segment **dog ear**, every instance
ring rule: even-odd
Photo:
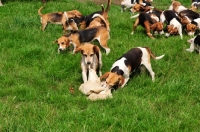
[[[94,45],[93,49],[95,53],[97,56],[97,57],[99,61],[100,48],[98,46]]]
[[[150,28],[151,30],[155,30],[157,26],[157,24],[155,23],[151,25]]]
[[[105,80],[107,78],[108,78],[110,72],[107,72],[100,77],[100,81]]]
[[[118,79],[119,83],[118,88],[119,88],[123,85],[125,80],[124,81],[124,77],[120,75]]]

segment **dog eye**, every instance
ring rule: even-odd
[[[86,54],[82,54],[86,57],[88,56]]]
[[[64,42],[60,43],[63,45],[64,45]]]
[[[90,57],[91,57],[95,54],[91,54]]]

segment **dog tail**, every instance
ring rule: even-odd
[[[111,2],[111,0],[108,0],[107,6],[105,11],[107,14],[110,8]]]
[[[103,16],[99,14],[94,14],[92,18],[98,17],[102,19],[105,25],[107,30],[110,31],[109,25],[108,24]]]
[[[138,14],[135,15],[130,17],[132,18],[136,18],[140,15]]]
[[[164,54],[160,56],[155,56],[151,50],[151,49],[146,47],[147,50],[152,58],[157,60],[162,59],[165,55]]]
[[[41,11],[44,7],[43,5],[40,9],[39,7],[38,14],[40,16],[44,15],[42,14]]]
[[[67,22],[68,20],[69,19],[67,14],[68,13],[64,12],[64,17],[65,15]]]

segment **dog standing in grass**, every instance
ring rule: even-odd
[[[102,57],[100,49],[98,46],[88,43],[83,45],[82,45],[75,50],[75,53],[80,52],[81,52],[81,59],[82,57],[81,61],[82,75],[82,77],[84,82],[88,81],[88,77],[87,75],[89,68],[94,69],[94,71],[99,71],[99,75],[102,75],[101,71],[102,63]]]

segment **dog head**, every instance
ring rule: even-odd
[[[167,25],[167,32],[165,36],[168,37],[171,35],[177,35],[178,33],[178,28],[176,27],[173,26],[175,25]]]
[[[67,49],[70,45],[70,40],[67,36],[63,36],[59,38],[55,41],[54,40],[55,45],[57,43],[59,47],[58,49],[58,53],[60,53],[60,51],[63,51]]]
[[[67,20],[66,23],[66,29],[64,30],[78,30],[78,27],[75,21],[73,21],[75,20],[71,18]]]
[[[106,88],[109,89],[116,86],[119,88],[123,85],[124,81],[124,77],[121,75],[115,74],[117,73],[110,72],[106,72],[105,74],[100,77],[101,82],[101,86]]]
[[[158,22],[153,24],[150,26],[150,29],[153,31],[158,31],[159,32],[163,30],[163,26],[164,27],[162,22]]]
[[[190,36],[194,36],[195,33],[197,29],[197,26],[194,24],[189,23],[189,24],[186,25],[186,30],[188,35]]]
[[[87,43],[87,44],[82,45],[77,48],[76,47],[75,53],[80,52],[81,52],[83,59],[84,57],[85,64],[90,65],[94,62],[94,57],[96,56],[98,59],[99,61],[99,57],[100,49],[98,46],[91,44]]]
[[[154,7],[150,6],[145,6],[142,4],[134,4],[130,10],[133,14],[136,12],[146,12],[152,9]]]

